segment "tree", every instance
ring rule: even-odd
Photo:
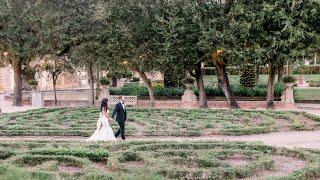
[[[89,91],[89,101],[91,105],[95,105],[94,86],[95,79],[94,77],[94,73],[95,69],[100,68],[99,66],[99,62],[103,60],[103,55],[99,54],[99,50],[101,49],[101,44],[96,35],[92,34],[91,35],[93,36],[88,37],[88,40],[86,40],[78,46],[75,47],[71,49],[70,55],[73,63],[74,64],[78,67],[84,66],[87,70],[87,72],[89,79],[90,90]]]
[[[4,64],[4,61],[12,66],[14,71],[14,95],[13,106],[22,106],[22,67],[28,64],[39,52],[40,38],[41,19],[42,12],[37,8],[43,3],[40,1],[32,0],[28,1],[20,0],[13,0],[9,1],[0,1],[0,53],[4,56],[0,59]]]
[[[280,69],[285,60],[293,56],[300,55],[305,51],[310,51],[310,48],[315,40],[314,31],[316,29],[312,23],[316,23],[315,13],[319,3],[308,1],[287,1],[283,0],[279,1],[259,1],[239,1],[233,5],[230,10],[232,19],[231,27],[232,26],[236,25],[232,33],[236,40],[238,47],[233,50],[234,54],[237,54],[246,59],[254,59],[263,60],[259,62],[269,65],[269,70],[267,100],[267,108],[274,108],[274,85],[276,72],[277,68]]]
[[[56,87],[58,78],[62,73],[67,72],[67,71],[72,72],[72,67],[70,61],[67,56],[61,57],[54,56],[50,55],[45,55],[42,60],[38,61],[37,64],[34,65],[34,68],[38,70],[38,72],[48,72],[50,77],[52,78],[53,89],[54,95],[54,101],[56,107],[57,105],[57,100]]]
[[[46,11],[46,16],[43,17],[45,22],[46,27],[43,32],[42,40],[44,45],[43,48],[49,54],[60,56],[72,56],[71,60],[73,64],[79,67],[86,67],[89,78],[90,89],[89,94],[90,104],[94,105],[95,100],[94,93],[94,68],[98,66],[101,59],[107,56],[101,52],[102,46],[101,42],[106,42],[107,27],[104,23],[103,19],[105,11],[101,11],[100,6],[104,5],[105,1],[93,0],[84,1],[80,0],[58,0],[56,1],[48,1],[45,7],[44,5],[42,10]]]
[[[107,17],[112,27],[111,33],[111,37],[106,46],[112,53],[112,57],[114,60],[115,64],[122,65],[138,73],[142,79],[148,90],[150,99],[150,106],[154,109],[155,103],[154,90],[152,86],[151,81],[147,78],[146,73],[155,70],[159,69],[157,42],[159,37],[153,25],[156,21],[155,17],[155,12],[158,10],[157,1],[149,0],[142,1],[136,0],[119,0],[110,2],[108,7],[111,12],[109,16]]]
[[[236,57],[239,55],[233,51],[239,47],[237,40],[234,35],[235,29],[239,28],[234,25],[230,26],[231,23],[236,24],[232,21],[236,21],[229,14],[233,14],[232,10],[233,2],[229,2],[225,4],[218,4],[214,1],[207,0],[209,1],[204,1],[207,6],[203,10],[204,20],[200,21],[200,25],[201,35],[199,43],[198,43],[205,55],[210,61],[213,61],[216,68],[216,72],[219,84],[223,91],[226,98],[227,98],[230,108],[235,109],[240,108],[235,97],[231,88],[226,68],[229,64],[235,63],[240,59]]]
[[[267,61],[269,65],[268,91],[267,94],[267,108],[274,108],[274,83],[276,67],[282,68],[282,64],[284,64],[284,60],[292,56],[301,55],[306,51],[310,51],[310,47],[315,43],[316,37],[314,33],[315,29],[313,24],[307,21],[309,20],[313,18],[314,13],[306,14],[306,12],[319,10],[319,3],[311,1],[288,1],[283,0],[279,1],[270,1],[262,3],[263,8],[261,17],[265,23],[262,24],[263,44],[263,48],[266,49],[265,53]],[[305,16],[311,16],[311,18]]]
[[[240,84],[245,87],[248,87],[253,88],[256,84],[255,79],[256,81],[255,72],[255,65],[253,64],[248,63],[244,64],[241,70],[240,80]]]
[[[186,1],[182,0],[180,1],[167,1],[163,4],[161,12],[159,16],[158,30],[161,34],[163,41],[161,49],[164,62],[162,62],[164,71],[169,68],[179,69],[175,70],[175,74],[183,75],[186,76],[186,73],[177,73],[181,71],[187,72],[196,79],[197,87],[199,91],[200,108],[208,108],[203,78],[202,67],[202,63],[206,61],[205,53],[201,50],[201,46],[198,45],[201,35],[200,26],[206,14],[202,11],[205,5],[197,3],[197,1]],[[170,76],[174,77],[171,73]]]

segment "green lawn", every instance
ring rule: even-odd
[[[173,110],[157,109],[153,110],[147,109],[128,109],[129,114],[126,129],[126,134],[130,136],[196,136],[222,134],[227,135],[237,135],[265,133],[277,131],[304,130],[320,129],[320,119],[304,113],[280,111],[257,111],[235,110],[213,110],[209,109],[193,110]],[[0,115],[0,135],[13,136],[90,136],[96,128],[96,122],[99,115],[99,108],[62,108],[60,109],[47,109],[33,110],[21,113],[7,114]],[[119,127],[113,120],[111,125],[114,130]]]
[[[295,89],[294,92],[294,99],[297,101],[320,101],[320,88],[309,88],[307,89]]]
[[[245,178],[260,179],[316,179],[320,178],[320,151],[283,149],[257,144],[248,144],[239,142],[146,142],[124,142],[108,143],[88,143],[48,142],[0,142],[0,179],[28,180],[67,179],[126,179],[135,180],[146,179],[150,180],[173,179],[241,179]]]
[[[306,74],[302,75],[303,78],[308,81],[320,81],[320,74]],[[206,85],[211,85],[218,82],[217,79],[218,78],[214,75],[207,75],[209,76],[205,76],[204,79]],[[232,84],[239,84],[240,80],[240,76],[238,75],[228,75],[229,79]],[[263,84],[267,84],[268,79],[268,75],[260,75],[259,78],[259,83]],[[293,75],[296,77],[300,77],[300,75]],[[276,78],[277,80],[277,75]]]

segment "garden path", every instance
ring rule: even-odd
[[[12,101],[7,101],[4,99],[4,95],[2,94],[0,94],[0,108],[2,113],[6,113],[21,112],[33,109],[35,109],[34,107],[30,106],[25,106],[27,105],[19,107],[12,106]]]
[[[300,103],[296,103],[295,105],[297,109],[298,110],[303,111],[316,115],[320,116],[320,104],[316,104]]]
[[[132,136],[127,138],[128,141],[148,141],[152,140],[163,141],[198,141],[196,142],[203,141],[233,141],[256,142],[261,142],[267,145],[280,147],[295,148],[305,148],[320,149],[320,130],[316,131],[302,131],[282,132],[278,132],[267,134],[254,135],[236,136],[222,136],[218,135],[212,136],[190,137],[150,137]],[[0,141],[22,141],[26,140],[31,141],[71,141],[78,142],[83,141],[87,138],[81,137],[64,137],[50,136],[52,137],[46,136],[15,136],[17,137],[0,136]]]

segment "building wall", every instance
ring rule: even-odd
[[[84,88],[89,88],[88,84],[88,80],[86,72],[82,70],[79,70],[81,71],[72,74],[70,73],[64,73],[60,76],[59,77],[57,81],[57,89],[63,89]],[[0,68],[0,93],[10,94],[13,93],[14,87],[14,75],[13,70],[10,66],[6,66],[8,67]],[[41,90],[53,90],[52,79],[47,72],[44,72],[40,74],[36,74],[35,78],[38,82],[38,89]]]
[[[11,93],[13,92],[14,76],[12,68],[8,66],[9,67],[0,68],[0,93]]]

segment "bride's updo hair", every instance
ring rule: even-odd
[[[104,98],[101,103],[101,112],[108,109],[108,99],[106,98]]]

